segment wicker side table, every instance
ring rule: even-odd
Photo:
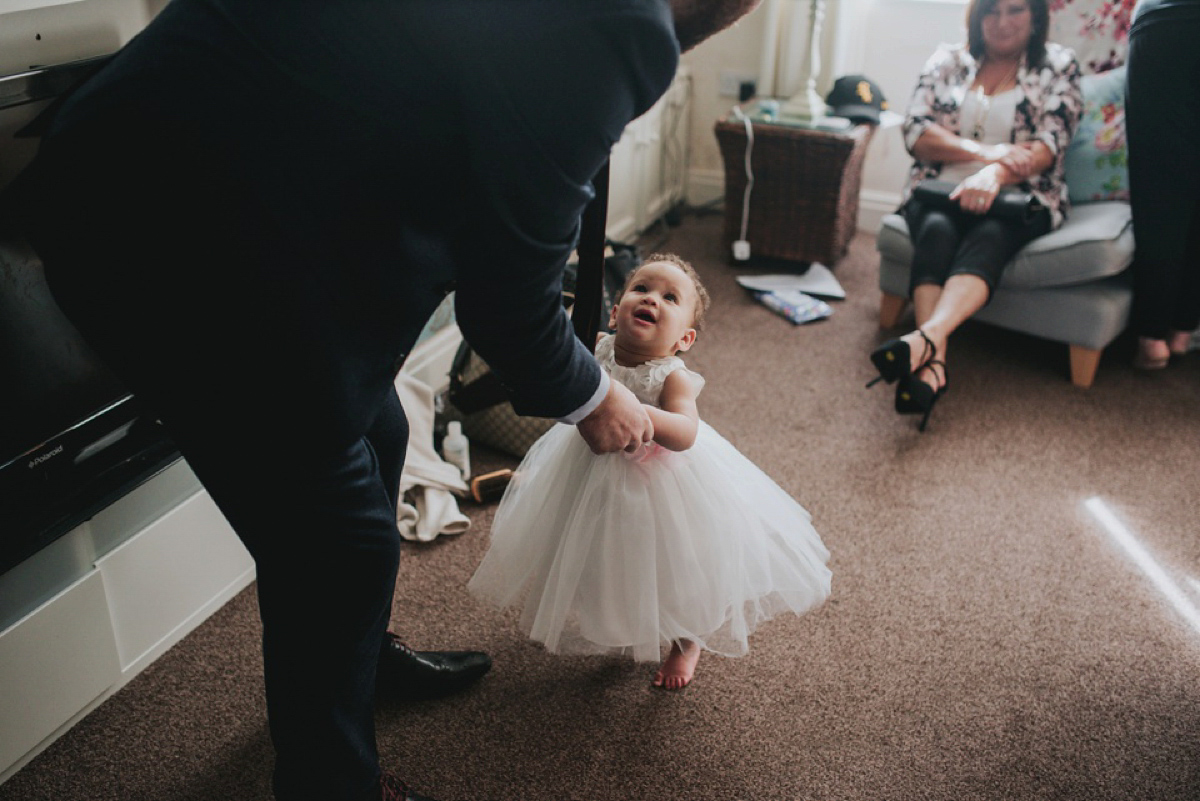
[[[862,167],[874,126],[858,125],[845,132],[836,133],[786,125],[754,122],[751,167],[754,175],[746,238],[751,244],[753,256],[805,262],[819,262],[831,267],[845,254],[856,229]],[[741,235],[744,194],[747,181],[745,166],[747,135],[741,120],[721,119],[714,126],[725,168],[725,219],[724,238],[727,250]]]

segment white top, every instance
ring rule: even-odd
[[[682,360],[677,356],[669,356],[652,360],[633,366],[624,366],[617,363],[615,355],[615,336],[606,333],[599,338],[595,353],[598,362],[614,378],[631,390],[640,402],[658,406],[662,389],[668,375],[678,369],[682,369],[690,373],[702,388],[705,381],[701,376],[687,369]]]
[[[985,145],[1011,143],[1017,104],[1022,96],[1017,86],[1003,92],[990,96],[983,94],[981,90],[968,92],[962,104],[960,117],[962,128],[961,135]],[[941,180],[959,182],[987,165],[979,160],[946,164],[939,176]]]

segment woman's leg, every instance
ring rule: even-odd
[[[910,273],[910,290],[918,329],[932,315],[940,298],[962,238],[959,222],[954,216],[943,211],[929,208],[916,201],[911,201],[905,206],[904,213],[909,230],[914,252]],[[901,338],[909,343],[911,369],[915,370],[927,355],[925,342],[916,331]]]
[[[918,325],[936,348],[937,358],[944,363],[947,357],[949,336],[964,322],[985,305],[990,296],[990,287],[981,277],[971,274],[957,274],[948,278],[927,318]],[[920,378],[937,390],[944,382],[944,371],[926,370],[921,372]],[[906,336],[911,348],[920,346],[924,340],[917,331]]]
[[[1027,224],[988,218],[982,219],[965,232],[946,281],[935,298],[931,292],[922,300],[931,304],[923,320],[918,313],[918,325],[936,349],[938,360],[946,361],[949,337],[959,326],[987,304],[1004,269],[1012,258],[1025,244],[1048,231],[1050,226],[1048,215],[1043,213]],[[921,372],[920,378],[937,390],[945,381],[944,371],[926,370]],[[918,330],[906,335],[911,350],[919,348],[925,341]]]
[[[917,327],[921,329],[933,314],[942,295],[943,287],[937,284],[921,284],[913,288],[912,297]]]
[[[915,303],[917,290],[927,286],[940,287],[948,276],[961,241],[963,228],[956,216],[937,209],[932,209],[913,199],[903,209],[913,247],[913,257],[910,269],[910,287]]]

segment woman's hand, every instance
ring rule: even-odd
[[[1018,143],[1016,144],[995,146],[1000,150],[993,162],[1001,165],[1009,172],[1011,176],[1019,180],[1024,180],[1040,171],[1039,161],[1035,156],[1032,143]]]
[[[1008,174],[1002,178],[1004,184],[1021,182],[1048,169],[1053,163],[1053,155],[1042,141],[1029,141],[1012,144],[1001,144],[985,146],[982,159],[989,164],[1001,165]]]
[[[950,193],[950,200],[956,200],[964,212],[981,215],[986,214],[991,207],[1004,183],[1001,171],[1003,167],[997,164],[992,164],[967,177]]]

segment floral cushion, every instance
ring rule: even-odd
[[[1128,31],[1136,0],[1049,0],[1050,15],[1049,40],[1073,49],[1085,75],[1104,72],[1124,64],[1128,45]]]
[[[1082,90],[1084,103],[1081,118],[1065,157],[1065,176],[1071,203],[1083,203],[1105,200],[1125,200],[1129,199],[1124,103],[1125,70],[1123,66],[1102,73],[1082,76]]]

